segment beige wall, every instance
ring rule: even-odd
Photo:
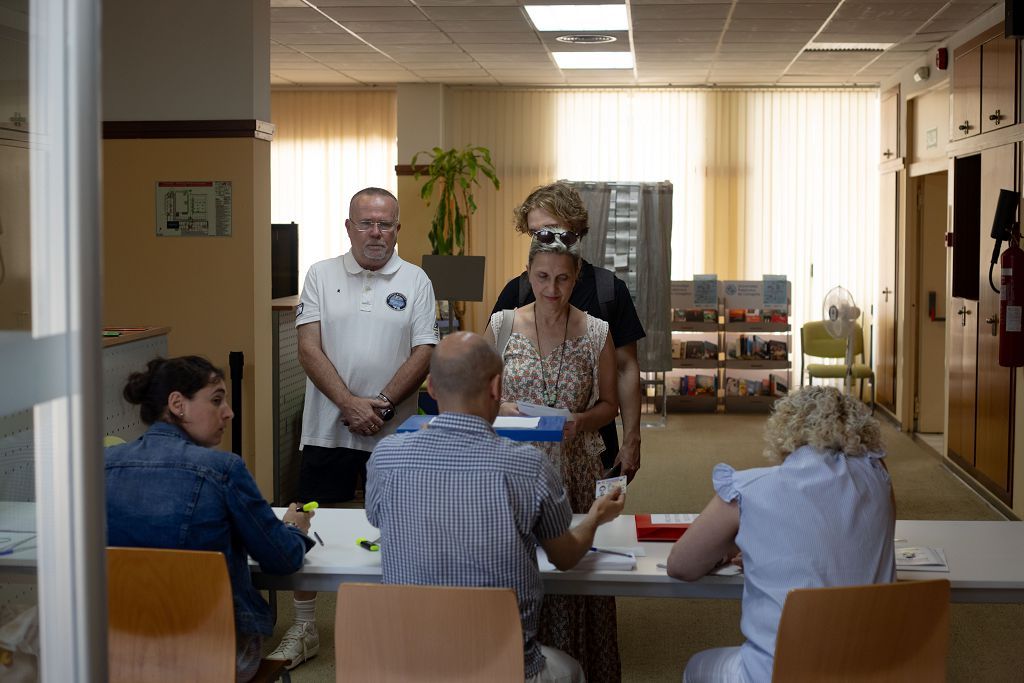
[[[245,358],[242,401],[243,456],[251,470],[257,462],[256,476],[265,494],[271,491],[272,437],[269,193],[269,142],[241,138],[233,139],[165,139],[109,140],[104,142],[103,242],[104,246],[104,325],[112,326],[170,325],[169,348],[170,355],[201,354],[228,372],[228,352],[243,351]],[[213,238],[156,237],[155,230],[155,182],[162,180],[231,180],[233,197],[232,237]],[[230,449],[230,434],[226,434],[221,447]],[[237,408],[239,397],[231,397]]]

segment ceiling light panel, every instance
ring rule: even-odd
[[[627,31],[629,27],[625,5],[621,4],[607,5],[526,5],[524,8],[538,31],[573,31],[577,32],[596,31]]]
[[[634,65],[634,59],[631,52],[556,52],[551,53],[560,69],[632,69]]]

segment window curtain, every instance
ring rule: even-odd
[[[500,90],[450,89],[446,95],[446,146],[481,145],[490,148],[501,187],[497,191],[489,184],[482,184],[474,191],[479,210],[472,216],[466,253],[486,256],[484,302],[467,304],[466,329],[480,332],[485,329],[491,308],[507,281],[525,270],[530,240],[514,230],[513,210],[534,188],[557,179],[554,115],[557,92],[542,90]]]
[[[642,371],[667,371],[671,369],[671,340],[669,320],[665,312],[670,306],[669,280],[673,189],[671,183],[619,183],[570,181],[579,193],[588,213],[589,232],[582,242],[583,257],[591,263],[610,269],[626,282],[647,335],[638,345],[638,360]],[[629,215],[631,207],[619,206],[624,201],[630,205],[635,197],[636,224],[629,218],[617,220],[615,234],[610,236],[613,210],[617,216]],[[611,209],[613,193],[616,199],[615,209]]]
[[[299,279],[300,287],[310,266],[317,261],[343,254],[351,247],[344,227],[350,196],[366,186],[376,186],[397,193],[397,100],[394,92],[368,91],[272,91],[271,96],[272,120],[277,127],[271,147],[271,216],[274,223],[296,222],[299,226]]]

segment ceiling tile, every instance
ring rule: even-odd
[[[822,21],[831,14],[834,8],[834,2],[809,3],[791,4],[783,0],[779,2],[741,2],[736,5],[732,16],[733,20],[744,19],[810,19]]]
[[[322,70],[307,72],[284,70],[273,70],[272,73],[280,78],[284,78],[296,83],[300,83],[306,85],[349,85],[356,84],[357,81],[334,71],[326,70]]]
[[[701,31],[718,32],[725,28],[725,19],[653,19],[633,20],[634,31],[653,32],[676,31]]]
[[[463,21],[525,21],[524,10],[517,6],[492,6],[476,7],[472,6],[454,7],[448,6],[444,7],[425,7],[424,11],[431,20],[440,21],[458,20]]]
[[[342,23],[366,21],[375,22],[398,21],[421,21],[427,18],[415,7],[408,6],[400,7],[388,7],[320,7],[325,13]]]

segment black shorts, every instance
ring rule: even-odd
[[[303,502],[316,501],[323,504],[348,502],[354,498],[357,480],[361,476],[365,480],[366,465],[371,452],[340,447],[334,448],[305,445],[301,452],[301,459],[298,497]]]

